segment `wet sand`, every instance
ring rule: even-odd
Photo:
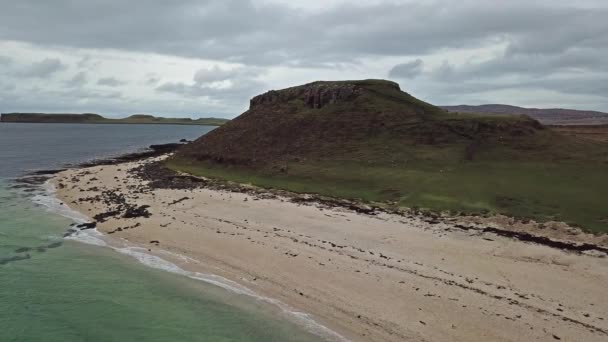
[[[150,253],[175,263],[185,270],[216,274],[245,286],[262,295],[279,300],[298,310],[311,314],[314,319],[354,341],[608,341],[608,259],[604,252],[578,253],[521,241],[487,232],[454,228],[461,222],[431,222],[423,217],[388,214],[366,215],[344,209],[294,203],[284,198],[259,198],[250,194],[201,188],[179,190],[146,188],[146,182],[128,172],[145,161],[68,170],[58,173],[54,178],[59,198],[71,207],[91,217],[116,210],[119,201],[134,211],[131,219],[109,215],[96,228],[116,240],[149,249]]]

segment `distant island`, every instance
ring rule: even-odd
[[[601,125],[608,124],[608,113],[593,111],[556,108],[550,109],[527,108],[501,104],[486,104],[475,106],[471,105],[439,106],[449,112],[470,113],[492,115],[526,115],[531,117],[546,125]]]
[[[37,113],[4,113],[0,115],[0,122],[9,123],[68,123],[91,124],[167,124],[190,125],[199,125],[220,126],[229,121],[228,119],[216,118],[202,118],[198,119],[184,118],[172,118],[156,117],[151,115],[141,114],[137,114],[124,118],[116,119],[106,118],[98,114],[85,113],[83,114],[59,114]]]

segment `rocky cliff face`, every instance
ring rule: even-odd
[[[366,88],[355,82],[315,82],[304,86],[294,87],[278,91],[272,90],[251,99],[250,104],[250,109],[264,105],[299,100],[303,101],[308,107],[318,109],[330,104],[338,103],[344,101],[349,101],[361,94]],[[385,81],[386,83],[399,90],[399,85],[392,82]]]

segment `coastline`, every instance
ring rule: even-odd
[[[25,188],[35,188],[42,186],[44,193],[33,196],[31,200],[49,211],[74,221],[64,235],[64,239],[70,240],[89,245],[107,248],[131,257],[145,266],[211,284],[235,294],[249,297],[275,308],[280,316],[326,341],[345,342],[350,340],[335,331],[318,322],[307,313],[299,311],[292,307],[274,298],[264,296],[254,291],[245,285],[220,276],[217,268],[210,269],[210,273],[198,272],[206,268],[196,268],[197,272],[179,267],[192,262],[201,263],[186,256],[159,249],[153,251],[141,244],[123,239],[117,239],[101,232],[95,228],[78,228],[92,221],[90,217],[65,203],[58,194],[58,190],[55,185],[58,174],[90,168],[106,166],[113,166],[150,159],[155,159],[171,152],[181,144],[175,143],[159,145],[150,145],[147,150],[119,155],[111,158],[96,159],[73,165],[66,165],[61,169],[38,170],[15,179]]]
[[[280,315],[301,327],[305,328],[309,332],[321,337],[327,341],[345,342],[349,340],[339,334],[314,320],[306,313],[300,312],[280,301],[260,295],[245,286],[215,274],[190,271],[181,268],[178,264],[197,262],[196,260],[160,249],[153,252],[146,248],[134,243],[119,239],[113,239],[106,234],[100,232],[95,228],[90,229],[83,229],[63,238],[89,245],[107,248],[131,257],[145,266],[211,284],[235,294],[249,297],[261,301],[278,309]],[[56,196],[57,190],[53,185],[53,181],[49,180],[43,185],[47,191],[46,195],[38,195],[33,198],[34,202],[45,207],[50,211],[74,221],[73,228],[91,221],[89,217],[71,208]]]
[[[400,341],[405,340],[471,340],[484,336],[485,340],[553,339],[603,340],[608,334],[608,303],[594,303],[594,298],[602,298],[603,285],[608,282],[606,258],[569,252],[482,232],[455,228],[456,223],[436,222],[415,215],[405,216],[385,213],[366,215],[342,208],[329,208],[308,203],[295,203],[285,198],[265,198],[246,193],[204,188],[166,189],[147,188],[147,181],[137,178],[131,170],[151,161],[147,159],[65,170],[55,174],[52,182],[57,186],[57,197],[76,210],[91,217],[109,212],[116,206],[106,195],[119,192],[134,209],[143,208],[150,214],[132,218],[110,217],[96,225],[100,232],[117,243],[143,249],[148,254],[171,262],[186,272],[218,275],[268,298],[274,298],[292,308],[310,313],[316,320],[352,340]]]

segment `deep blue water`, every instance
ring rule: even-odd
[[[0,177],[12,177],[29,170],[57,168],[67,163],[75,163],[99,157],[105,157],[135,151],[154,144],[177,142],[181,139],[194,140],[214,128],[210,126],[154,125],[105,125],[83,124],[24,124],[2,123],[0,127]]]

